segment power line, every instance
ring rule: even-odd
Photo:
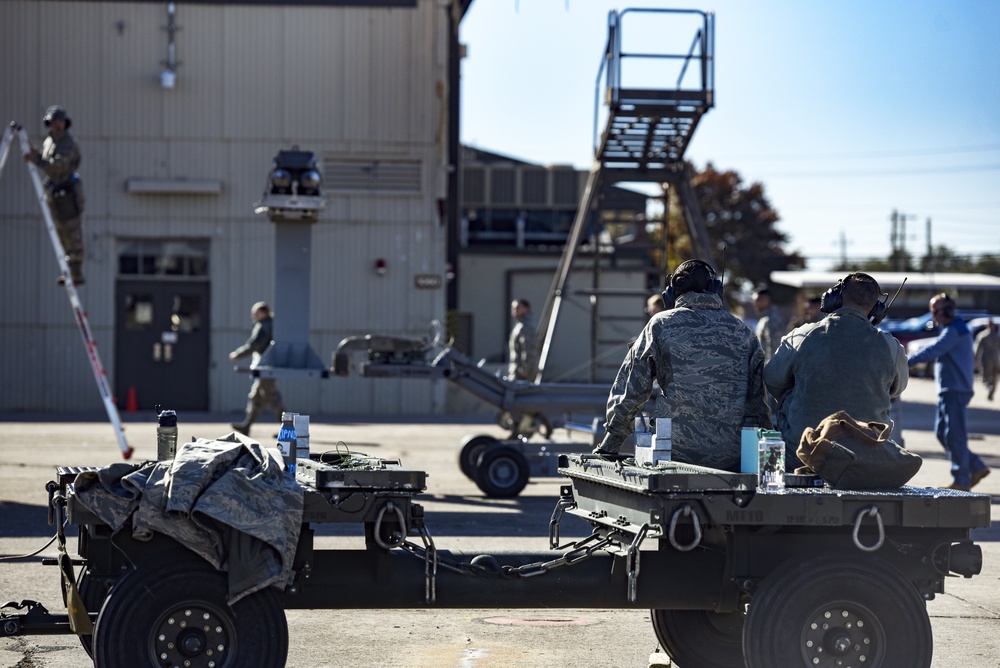
[[[757,177],[757,181],[766,178],[827,178],[897,176],[903,176],[929,174],[959,173],[1000,170],[1000,164],[992,165],[914,169],[892,170],[873,170],[865,171],[861,170],[841,171],[773,173]]]
[[[990,144],[986,145],[949,147],[939,148],[907,149],[876,151],[863,151],[844,153],[839,152],[835,153],[819,154],[815,153],[803,154],[747,155],[739,155],[729,156],[729,159],[775,161],[787,161],[803,160],[812,161],[820,159],[827,160],[897,157],[908,157],[926,155],[945,155],[955,153],[966,153],[1000,151],[1000,144]]]

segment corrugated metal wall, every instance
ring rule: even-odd
[[[166,3],[3,1],[0,26],[0,122],[20,121],[38,145],[45,134],[40,117],[51,103],[66,106],[84,155],[80,170],[88,196],[84,224],[87,284],[79,290],[110,378],[114,378],[114,289],[117,267],[117,238],[195,238],[210,242],[211,328],[210,410],[242,410],[250,379],[233,373],[225,354],[244,341],[250,330],[249,307],[257,299],[273,300],[273,224],[253,213],[275,153],[294,144],[316,152],[322,160],[406,160],[420,163],[418,192],[325,191],[329,205],[312,231],[311,345],[326,362],[342,337],[371,332],[420,336],[434,319],[444,319],[444,290],[414,288],[415,274],[444,274],[445,227],[438,215],[437,198],[445,196],[447,6],[432,0],[420,0],[415,8],[176,4],[177,86],[162,90],[159,78],[167,54]],[[5,377],[18,380],[0,385],[0,410],[100,410],[100,399],[64,293],[54,284],[57,268],[26,172],[15,149],[0,180],[0,276],[9,293],[0,329]],[[424,382],[335,378],[324,381],[280,381],[290,410],[326,414],[413,413],[443,410],[443,388]],[[124,191],[128,178],[211,179],[223,183],[218,195],[135,194]],[[387,275],[378,277],[373,268],[377,257],[386,260]]]

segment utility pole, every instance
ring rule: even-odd
[[[847,264],[847,256],[846,251],[847,243],[846,234],[841,230],[840,237],[840,250],[841,266],[846,268]]]
[[[932,231],[932,222],[929,216],[926,221],[926,234],[927,256],[927,265],[925,269],[928,272],[934,272],[936,263],[933,251],[932,238],[931,229]]]
[[[906,220],[909,218],[916,218],[916,215],[903,213],[893,209],[890,219],[892,223],[891,230],[891,244],[892,250],[890,258],[892,261],[894,270],[902,272],[907,270],[906,264]]]

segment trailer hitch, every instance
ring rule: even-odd
[[[0,605],[0,637],[11,637],[25,635],[44,635],[73,634],[68,615],[53,615],[39,602],[31,600],[23,600],[19,602],[11,601]],[[3,612],[7,608],[17,610],[28,610],[22,614]]]

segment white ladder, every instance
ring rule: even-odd
[[[106,372],[101,362],[97,349],[97,343],[92,335],[86,313],[82,306],[65,257],[65,252],[55,228],[50,209],[45,200],[45,193],[41,173],[37,166],[30,163],[26,163],[57,260],[65,289],[88,356],[93,373],[107,413],[116,433],[117,439],[124,458],[129,459],[133,453],[133,448],[127,444],[122,424],[108,384]],[[31,147],[27,134],[23,128],[12,121],[4,132],[0,146],[0,177],[14,137],[18,137],[23,153],[30,153]]]

